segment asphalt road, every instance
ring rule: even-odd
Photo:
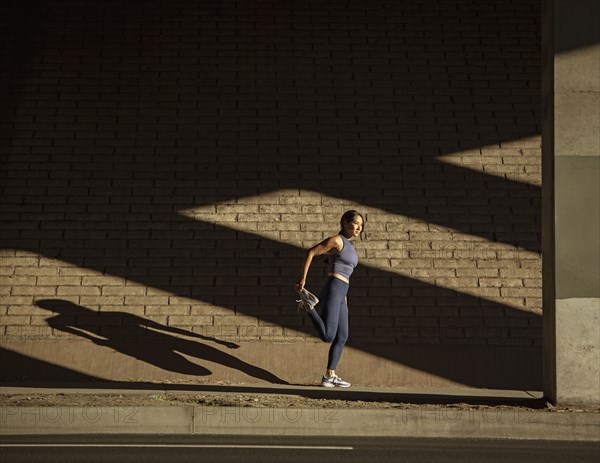
[[[543,463],[574,462],[583,463],[600,461],[600,442],[535,441],[513,440],[390,438],[286,437],[254,436],[123,436],[66,436],[0,436],[0,460],[4,463],[29,462],[88,462],[152,463],[157,462],[237,462],[252,463],[325,461],[329,463],[340,462],[395,462],[412,463],[421,462],[436,463],[470,462],[501,463]]]

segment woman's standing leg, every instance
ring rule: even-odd
[[[319,336],[323,341],[332,342],[329,350],[327,370],[321,381],[321,385],[325,387],[351,387],[350,383],[344,381],[335,374],[335,369],[340,358],[345,344],[348,338],[348,308],[345,300],[348,289],[348,284],[339,280],[332,278],[321,294],[321,315],[314,309],[309,312],[312,321]]]
[[[348,308],[344,297],[340,303],[337,334],[330,348],[328,358],[328,363],[327,370],[335,370],[342,354],[342,352],[349,335],[349,331]]]

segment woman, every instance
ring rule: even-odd
[[[319,336],[323,341],[332,343],[329,351],[327,368],[321,382],[323,387],[349,387],[350,383],[344,381],[336,374],[335,370],[348,336],[348,310],[346,297],[349,286],[349,278],[358,262],[358,257],[351,240],[361,235],[364,225],[364,219],[361,214],[353,209],[344,213],[340,221],[341,229],[339,233],[324,240],[307,251],[302,267],[302,276],[295,287],[298,292],[304,288],[309,268],[314,257],[325,254],[329,255],[329,278],[319,297],[320,301],[317,305],[320,309],[320,314],[309,305],[305,305],[306,310],[312,321]]]

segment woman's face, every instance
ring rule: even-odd
[[[357,215],[350,221],[344,223],[344,230],[346,235],[351,237],[355,237],[359,236],[362,231],[363,227],[363,220],[361,216]]]

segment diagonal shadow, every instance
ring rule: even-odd
[[[231,349],[240,347],[233,343],[201,335],[174,327],[166,326],[126,312],[97,312],[65,300],[53,299],[38,300],[36,305],[55,314],[48,319],[48,325],[60,331],[90,340],[97,345],[109,347],[132,357],[166,370],[194,376],[203,376],[210,375],[211,371],[186,359],[182,354],[217,363],[240,371],[257,379],[277,384],[286,384],[281,379],[265,370],[247,363],[232,355],[197,340],[211,341]],[[127,337],[135,339],[151,338],[152,342],[151,347],[134,342],[127,342]],[[194,341],[173,335],[182,335],[194,337]]]
[[[27,356],[0,346],[0,356],[3,366],[0,373],[0,380],[14,385],[23,384],[27,384],[32,376],[36,378],[42,378],[46,381],[60,381],[71,382],[80,381],[84,384],[89,384],[96,381],[106,381],[105,379],[79,372],[63,366],[59,366],[54,364]]]

